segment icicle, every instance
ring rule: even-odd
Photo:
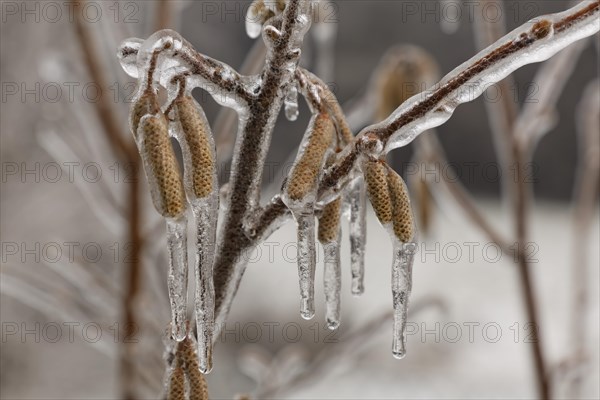
[[[196,222],[196,251],[195,274],[196,278],[195,299],[195,314],[197,327],[199,367],[202,373],[207,374],[212,370],[212,340],[214,329],[214,318],[215,296],[213,277],[213,264],[215,249],[216,227],[216,216],[213,211],[215,204],[215,200],[212,195],[210,199],[195,200],[191,203]]]
[[[406,326],[407,320],[409,299],[412,287],[412,269],[416,247],[416,243],[404,243],[397,239],[395,239],[393,244],[394,248],[392,270],[393,317],[393,337],[392,352],[394,357],[401,360],[406,354]]]
[[[348,193],[350,210],[349,231],[351,251],[351,274],[352,278],[351,289],[351,293],[356,296],[361,296],[364,292],[364,269],[365,257],[366,235],[366,192],[364,182],[362,178],[357,178],[353,183]]]
[[[340,223],[342,199],[339,198],[326,205],[319,220],[318,238],[324,249],[324,289],[326,301],[326,320],[328,328],[334,330],[340,325],[340,302],[341,280],[340,239],[341,236]]]
[[[286,118],[290,121],[296,121],[298,117],[299,113],[298,106],[298,90],[296,85],[291,85],[288,90],[285,97],[284,102],[284,106],[285,114]]]
[[[174,338],[178,341],[185,339],[187,332],[186,326],[188,269],[187,258],[187,220],[185,216],[182,216],[177,219],[167,218],[167,246],[169,257],[168,289],[171,306],[172,333]]]
[[[297,224],[297,231],[298,245],[297,249],[299,281],[301,296],[301,316],[308,320],[313,318],[315,312],[314,305],[314,286],[316,262],[315,225],[315,218],[313,212],[303,213],[294,214]]]
[[[196,243],[195,274],[196,280],[194,305],[198,339],[198,360],[200,371],[205,374],[210,372],[212,368],[212,340],[214,329],[214,318],[215,296],[213,277],[213,268],[216,243],[216,235],[219,200],[219,195],[215,159],[215,146],[210,127],[202,109],[193,98],[190,93],[186,93],[174,102],[178,123],[172,125],[173,135],[180,141],[184,163],[184,185],[194,216],[196,227]]]
[[[322,172],[329,150],[334,138],[335,128],[328,113],[323,112],[313,115],[305,134],[293,167],[286,182],[283,192],[282,201],[291,211],[297,223],[298,241],[298,263],[300,288],[302,300],[301,307],[301,314],[304,319],[311,319],[314,315],[314,283],[316,255],[315,236],[314,208],[318,179]]]

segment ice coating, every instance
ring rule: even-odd
[[[139,76],[137,62],[137,55],[144,41],[141,39],[135,38],[131,38],[123,41],[120,45],[117,54],[120,64],[124,71],[131,77],[137,79]]]
[[[167,248],[169,256],[169,267],[167,283],[171,309],[171,324],[173,338],[179,341],[184,340],[187,334],[187,294],[188,274],[187,251],[187,219],[183,216],[177,219],[168,218],[166,221],[167,229]]]
[[[416,251],[416,244],[411,242],[407,243],[403,243],[396,239],[392,232],[393,245],[392,284],[393,306],[393,334],[392,353],[395,358],[402,359],[406,354],[406,328],[408,311],[408,307],[412,286],[412,270],[414,258]]]
[[[366,190],[363,179],[359,177],[352,182],[348,191],[349,213],[349,230],[351,258],[351,293],[355,296],[361,296],[364,292],[364,272],[365,258],[366,236],[366,212],[367,202]]]
[[[440,125],[449,119],[458,105],[476,99],[491,85],[503,79],[508,75],[524,65],[546,60],[567,46],[576,41],[600,31],[600,23],[598,19],[599,7],[597,2],[582,2],[570,10],[537,18],[532,22],[514,30],[506,37],[487,48],[449,73],[435,86],[409,99],[391,114],[385,121],[367,128],[363,131],[374,131],[388,138],[385,152],[407,145],[422,132]],[[577,18],[570,18],[575,14]]]
[[[192,200],[191,205],[196,223],[196,249],[195,272],[196,281],[194,307],[197,328],[198,346],[198,359],[200,371],[205,374],[209,373],[212,369],[212,342],[214,331],[214,314],[215,298],[213,276],[213,268],[217,225],[218,203],[218,197],[213,194],[207,198]]]
[[[284,109],[286,118],[290,121],[296,121],[298,117],[299,113],[298,106],[298,90],[296,85],[291,85],[288,89],[284,101]]]

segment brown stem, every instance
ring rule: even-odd
[[[170,28],[171,18],[170,8],[168,0],[158,0],[155,9],[155,23],[156,31],[164,29]]]
[[[215,304],[216,324],[223,322],[227,315],[245,267],[238,262],[242,253],[255,244],[245,233],[244,221],[258,206],[260,188],[265,155],[263,150],[270,141],[272,126],[281,106],[282,100],[278,93],[292,76],[286,74],[285,65],[293,54],[293,31],[297,29],[298,17],[305,4],[305,0],[291,0],[287,5],[282,17],[281,36],[274,44],[269,54],[270,58],[262,74],[263,83],[258,93],[248,98],[252,110],[243,128],[232,164],[233,166],[229,182],[230,190],[228,211],[224,219],[224,225],[219,240],[220,245],[214,266]]]
[[[122,161],[132,166],[136,174],[135,178],[130,184],[128,199],[129,222],[128,227],[127,240],[131,248],[131,256],[132,262],[124,265],[127,269],[127,284],[123,303],[124,325],[124,335],[121,339],[120,374],[121,390],[123,399],[134,399],[135,395],[133,390],[134,386],[135,366],[133,362],[133,344],[132,335],[136,332],[137,322],[135,311],[135,302],[138,291],[141,266],[141,257],[142,239],[140,233],[141,217],[139,201],[139,181],[136,177],[139,170],[139,160],[134,143],[126,140],[108,97],[109,89],[101,68],[101,62],[94,44],[93,34],[87,22],[83,20],[81,9],[82,1],[75,3],[77,17],[75,23],[76,36],[79,42],[90,77],[101,89],[102,94],[96,104],[96,109],[105,134],[113,150]]]
[[[551,386],[547,369],[545,362],[543,348],[540,338],[540,331],[541,327],[538,313],[538,309],[530,273],[530,264],[525,249],[527,245],[528,235],[527,223],[528,219],[530,198],[529,193],[529,189],[526,184],[524,170],[526,167],[525,158],[523,150],[517,146],[516,142],[512,142],[516,144],[513,148],[514,156],[516,163],[515,167],[516,193],[514,215],[518,248],[516,252],[518,268],[521,282],[521,287],[526,309],[528,322],[532,325],[532,346],[536,376],[537,388],[540,399],[551,399]]]

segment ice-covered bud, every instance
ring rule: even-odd
[[[360,136],[358,140],[357,145],[357,150],[361,153],[370,157],[375,158],[379,158],[384,148],[383,142],[378,138],[376,134],[368,132]]]
[[[245,25],[248,36],[254,39],[260,36],[263,26],[270,18],[280,14],[285,10],[286,0],[254,0],[247,10]]]
[[[126,73],[131,77],[137,79],[139,75],[137,63],[137,55],[141,47],[144,40],[137,38],[130,38],[123,41],[120,45],[118,49],[117,55],[121,66]]]

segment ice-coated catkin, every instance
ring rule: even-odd
[[[414,227],[413,214],[410,205],[410,200],[406,186],[401,177],[394,171],[390,168],[388,168],[388,183],[389,191],[393,206],[392,212],[393,224],[393,229],[394,233],[399,240],[404,243],[411,241],[414,235]]]
[[[167,400],[185,400],[185,376],[184,371],[182,365],[177,365],[170,370],[170,374],[168,383]],[[179,364],[179,360],[175,361]]]
[[[185,141],[189,149],[191,165],[191,188],[195,197],[204,198],[217,189],[214,186],[214,178],[216,166],[213,147],[210,136],[210,129],[207,124],[204,116],[200,114],[194,99],[190,96],[184,96],[176,100],[174,105],[180,122]]]
[[[185,197],[180,169],[168,134],[168,125],[165,117],[161,113],[154,115],[146,115],[139,121],[138,130],[138,144],[144,164],[144,168],[150,185],[153,203],[158,212],[165,218],[177,218],[184,214],[186,208]]]
[[[282,200],[291,211],[296,221],[298,242],[297,255],[299,282],[301,297],[301,314],[304,319],[311,319],[314,315],[314,281],[316,265],[315,225],[314,206],[316,199],[318,180],[325,164],[327,154],[331,147],[336,129],[327,112],[319,112],[312,117],[304,137],[297,157],[284,187]]]
[[[378,219],[382,225],[386,225],[392,222],[393,218],[393,206],[391,197],[388,186],[387,177],[387,168],[381,161],[375,160],[369,160],[364,163],[364,178],[367,185],[367,190],[369,198]]]
[[[134,105],[131,115],[132,129],[136,129],[135,139],[143,162],[144,170],[149,184],[153,203],[157,211],[167,220],[167,246],[169,257],[168,289],[171,306],[173,336],[179,341],[186,335],[187,276],[188,272],[187,260],[186,205],[183,181],[174,151],[170,141],[166,117],[157,109],[158,105],[155,93],[149,91],[143,93]]]
[[[322,170],[326,153],[331,146],[334,137],[335,129],[334,125],[328,113],[320,113],[313,117],[315,121],[311,121],[313,131],[308,133],[308,139],[303,145],[301,157],[296,161],[286,185],[286,193],[290,200],[300,202],[315,189],[317,179]]]
[[[218,183],[216,173],[215,148],[210,127],[201,108],[190,95],[185,95],[175,100],[174,107],[179,123],[180,131],[176,130],[175,135],[181,143],[185,170],[185,183],[196,225],[196,254],[195,267],[196,283],[194,304],[198,338],[198,360],[201,373],[209,373],[212,369],[212,339],[214,331],[214,316],[215,298],[213,276],[213,269],[219,201],[218,192]]]
[[[160,107],[158,101],[157,95],[150,90],[146,90],[148,91],[143,92],[139,98],[134,104],[131,110],[130,117],[130,122],[133,134],[136,139],[138,135],[138,127],[141,120],[143,116],[150,115],[157,115],[160,111]]]
[[[325,206],[319,219],[318,234],[318,238],[321,243],[329,243],[339,239],[340,221],[342,199],[338,198]]]

